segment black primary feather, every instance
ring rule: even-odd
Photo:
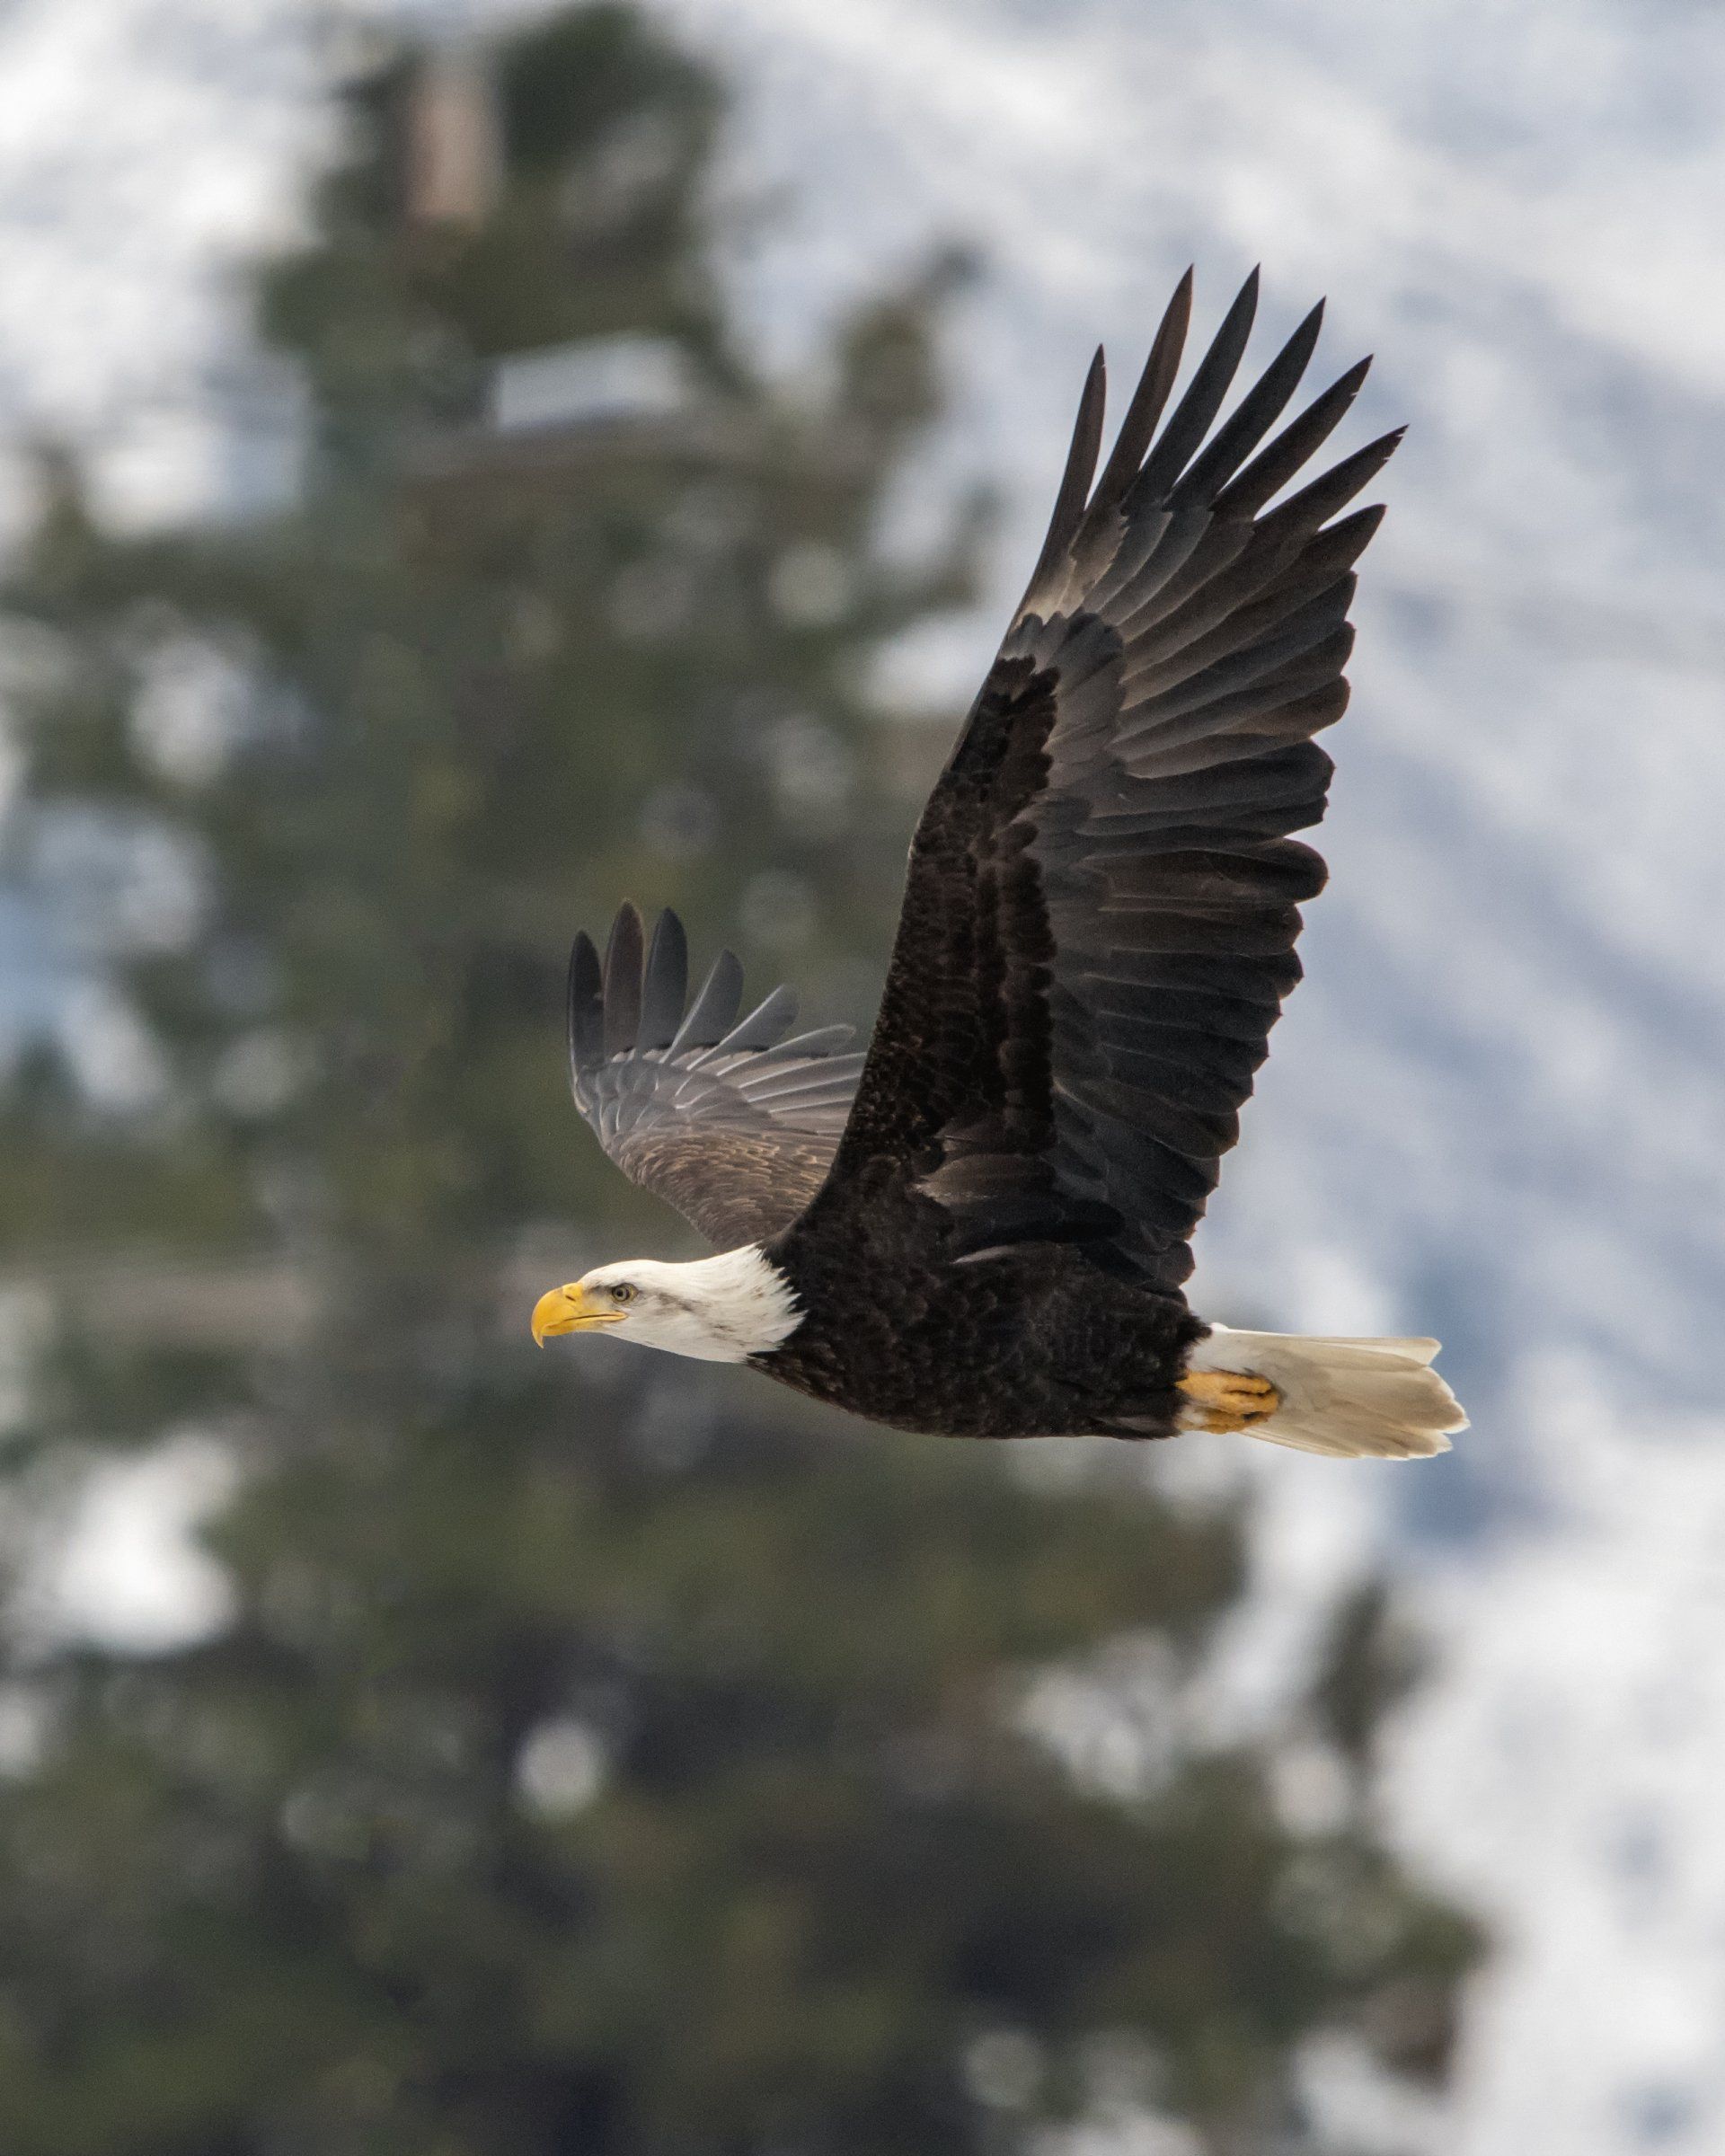
[[[1218,427],[1257,305],[1257,273],[1247,280],[1159,432],[1187,320],[1189,287],[1176,291],[1114,451],[1088,501],[1077,494],[1095,462],[1101,374],[1092,366],[1055,516],[1025,601],[920,822],[882,1007],[823,1209],[847,1179],[879,1179],[890,1163],[944,1209],[958,1251],[1043,1241],[1076,1244],[1097,1267],[1173,1297],[1191,1267],[1187,1241],[1216,1180],[1282,1000],[1297,978],[1298,906],[1322,887],[1322,861],[1289,835],[1322,818],[1331,764],[1310,737],[1341,715],[1353,562],[1376,527],[1376,510],[1330,523],[1386,460],[1400,435],[1382,437],[1261,516],[1339,421],[1365,377],[1357,366],[1261,447],[1293,396],[1316,342],[1322,310],[1313,310]]]

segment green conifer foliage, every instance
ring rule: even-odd
[[[44,1639],[21,1613],[6,1643],[7,1712],[34,1731],[0,1784],[0,2145],[12,2156],[921,2156],[1028,2151],[1048,2122],[1130,2101],[1189,2123],[1208,2152],[1303,2150],[1300,2046],[1316,2032],[1352,2032],[1396,2075],[1441,2077],[1471,1928],[1404,1877],[1371,1833],[1366,1780],[1379,1692],[1333,1672],[1306,1717],[1350,1796],[1321,1830],[1280,1814],[1272,1745],[1206,1745],[1193,1700],[1243,1577],[1241,1521],[1155,1498],[1125,1447],[1043,1489],[1000,1455],[818,1421],[757,1381],[592,1344],[538,1356],[525,1332],[532,1295],[605,1250],[677,1248],[680,1233],[601,1162],[566,1100],[560,981],[570,933],[629,892],[747,944],[761,989],[782,963],[827,1012],[886,943],[907,815],[862,686],[884,639],[966,592],[971,530],[912,570],[876,543],[883,492],[935,413],[938,275],[860,309],[812,387],[764,382],[733,338],[713,276],[703,190],[721,105],[710,77],[617,7],[559,16],[490,55],[491,102],[455,103],[477,191],[463,215],[429,216],[417,155],[429,69],[408,50],[348,93],[349,152],[318,190],[305,247],[260,272],[260,332],[304,388],[309,450],[295,502],[173,535],[119,538],[93,518],[74,464],[45,460],[40,517],[4,594],[25,753],[13,862],[81,908],[83,944],[134,1020],[94,1093],[54,1054],[27,1058],[0,1103],[0,1262],[41,1280],[49,1317],[5,1469],[11,1519],[50,1521],[102,1463],[194,1428],[232,1462],[233,1489],[204,1531],[230,1585],[231,1611],[202,1640],[149,1656]],[[495,363],[565,347],[561,409],[534,427],[496,423]],[[1135,1748],[1092,1665],[1127,1637],[1160,1703]]]

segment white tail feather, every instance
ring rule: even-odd
[[[1430,1339],[1323,1338],[1237,1330],[1217,1325],[1191,1349],[1188,1368],[1249,1373],[1266,1378],[1278,1389],[1282,1401],[1271,1416],[1250,1427],[1252,1436],[1305,1452],[1335,1457],[1417,1458],[1449,1450],[1449,1434],[1465,1428],[1468,1419],[1446,1382],[1429,1366],[1439,1345]]]

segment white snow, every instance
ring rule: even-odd
[[[237,1477],[231,1448],[208,1433],[182,1429],[140,1454],[96,1464],[79,1489],[60,1542],[27,1577],[11,1617],[26,1639],[88,1641],[119,1651],[146,1654],[182,1647],[218,1633],[232,1618],[234,1599],[227,1573],[196,1539],[202,1524],[233,1491]]]
[[[1646,1428],[1617,1425],[1578,1374],[1556,1365],[1526,1373],[1520,1417],[1552,1510],[1534,1529],[1432,1582],[1428,1619],[1446,1650],[1438,1681],[1401,1736],[1388,1798],[1409,1844],[1492,1916],[1502,1940],[1499,1965],[1482,1984],[1468,2028],[1460,2117],[1446,2148],[1455,2156],[1492,2156],[1519,2147],[1617,2153],[1649,2149],[1705,2156],[1725,2145],[1725,1414]]]

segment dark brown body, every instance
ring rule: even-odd
[[[765,1249],[768,1259],[790,1278],[807,1316],[783,1347],[754,1359],[762,1371],[810,1396],[884,1424],[930,1434],[992,1437],[1096,1434],[1142,1438],[1172,1435],[1181,1398],[1174,1389],[1191,1343],[1209,1330],[1182,1303],[1107,1270],[1067,1243],[1028,1243],[947,1264],[929,1264],[948,1232],[942,1206],[882,1174],[878,1189],[833,1192]]]

